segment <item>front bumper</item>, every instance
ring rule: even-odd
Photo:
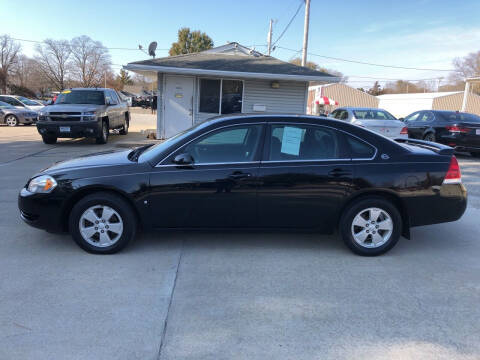
[[[101,133],[101,122],[95,120],[90,121],[74,121],[76,122],[68,121],[43,121],[37,122],[37,129],[40,135],[47,135],[54,136],[58,138],[68,138],[91,137],[98,137]],[[69,131],[61,131],[61,128],[69,128]]]
[[[31,226],[53,232],[61,232],[64,230],[62,218],[62,208],[63,202],[61,199],[57,198],[51,194],[37,194],[29,192],[25,187],[20,192],[18,198],[18,205],[22,220]]]

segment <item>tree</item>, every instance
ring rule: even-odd
[[[202,51],[207,50],[212,48],[214,44],[211,38],[207,34],[200,31],[195,31],[191,32],[189,28],[185,27],[178,30],[178,42],[173,43],[169,51],[170,56],[193,53]]]
[[[12,40],[7,34],[0,36],[0,93],[6,93],[9,77],[12,73],[15,65],[18,60],[18,56],[20,51],[20,45]]]
[[[71,69],[71,47],[69,41],[65,40],[59,40],[47,39],[42,43],[37,45],[36,50],[37,53],[36,60],[43,74],[57,90],[61,90],[65,89],[68,75]]]
[[[384,92],[381,88],[381,87],[378,81],[375,81],[375,82],[372,88],[369,89],[368,92],[370,95],[377,96],[383,94]]]
[[[104,80],[105,74],[110,70],[111,62],[107,47],[106,49],[101,42],[92,40],[91,38],[85,35],[83,35],[72,39],[70,43],[72,62],[72,74],[81,87],[88,87],[99,86]]]
[[[309,68],[313,70],[324,72],[337,77],[340,79],[339,83],[346,83],[348,79],[349,78],[345,76],[339,71],[322,67],[318,64],[314,62],[311,61],[307,61],[305,67]],[[289,61],[291,63],[298,66],[301,66],[301,58],[297,57]]]
[[[459,88],[463,90],[465,82],[464,81],[465,78],[476,77],[480,76],[480,51],[469,54],[462,58],[456,58],[453,60],[453,64],[455,72],[451,73],[449,80],[450,84],[455,88]],[[480,89],[477,84],[472,84],[472,91],[480,94]]]
[[[133,84],[133,80],[132,80],[130,75],[127,70],[122,69],[121,68],[120,73],[117,77],[118,88],[119,86],[120,90],[123,90],[125,85],[131,85]]]

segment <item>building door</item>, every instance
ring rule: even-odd
[[[193,98],[194,78],[190,77],[173,75],[166,75],[165,97],[164,132],[166,138],[170,138],[180,132],[190,128],[193,124]]]

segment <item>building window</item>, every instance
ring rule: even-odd
[[[243,86],[243,81],[239,80],[228,80],[200,79],[199,112],[204,113],[224,114],[239,113],[242,111]]]

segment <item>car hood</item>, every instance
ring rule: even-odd
[[[53,174],[67,170],[75,170],[87,168],[114,166],[130,164],[134,163],[128,159],[128,154],[132,151],[132,149],[118,151],[112,150],[88,155],[68,160],[55,163],[55,164],[41,171],[43,173]]]
[[[21,115],[29,113],[33,113],[36,111],[27,109],[21,108],[23,109],[17,108],[0,108],[0,112],[1,111],[6,114],[8,113],[12,114],[16,114]]]
[[[51,112],[82,112],[102,110],[104,107],[104,105],[86,104],[59,104],[55,105],[49,105],[42,108],[42,111]]]

